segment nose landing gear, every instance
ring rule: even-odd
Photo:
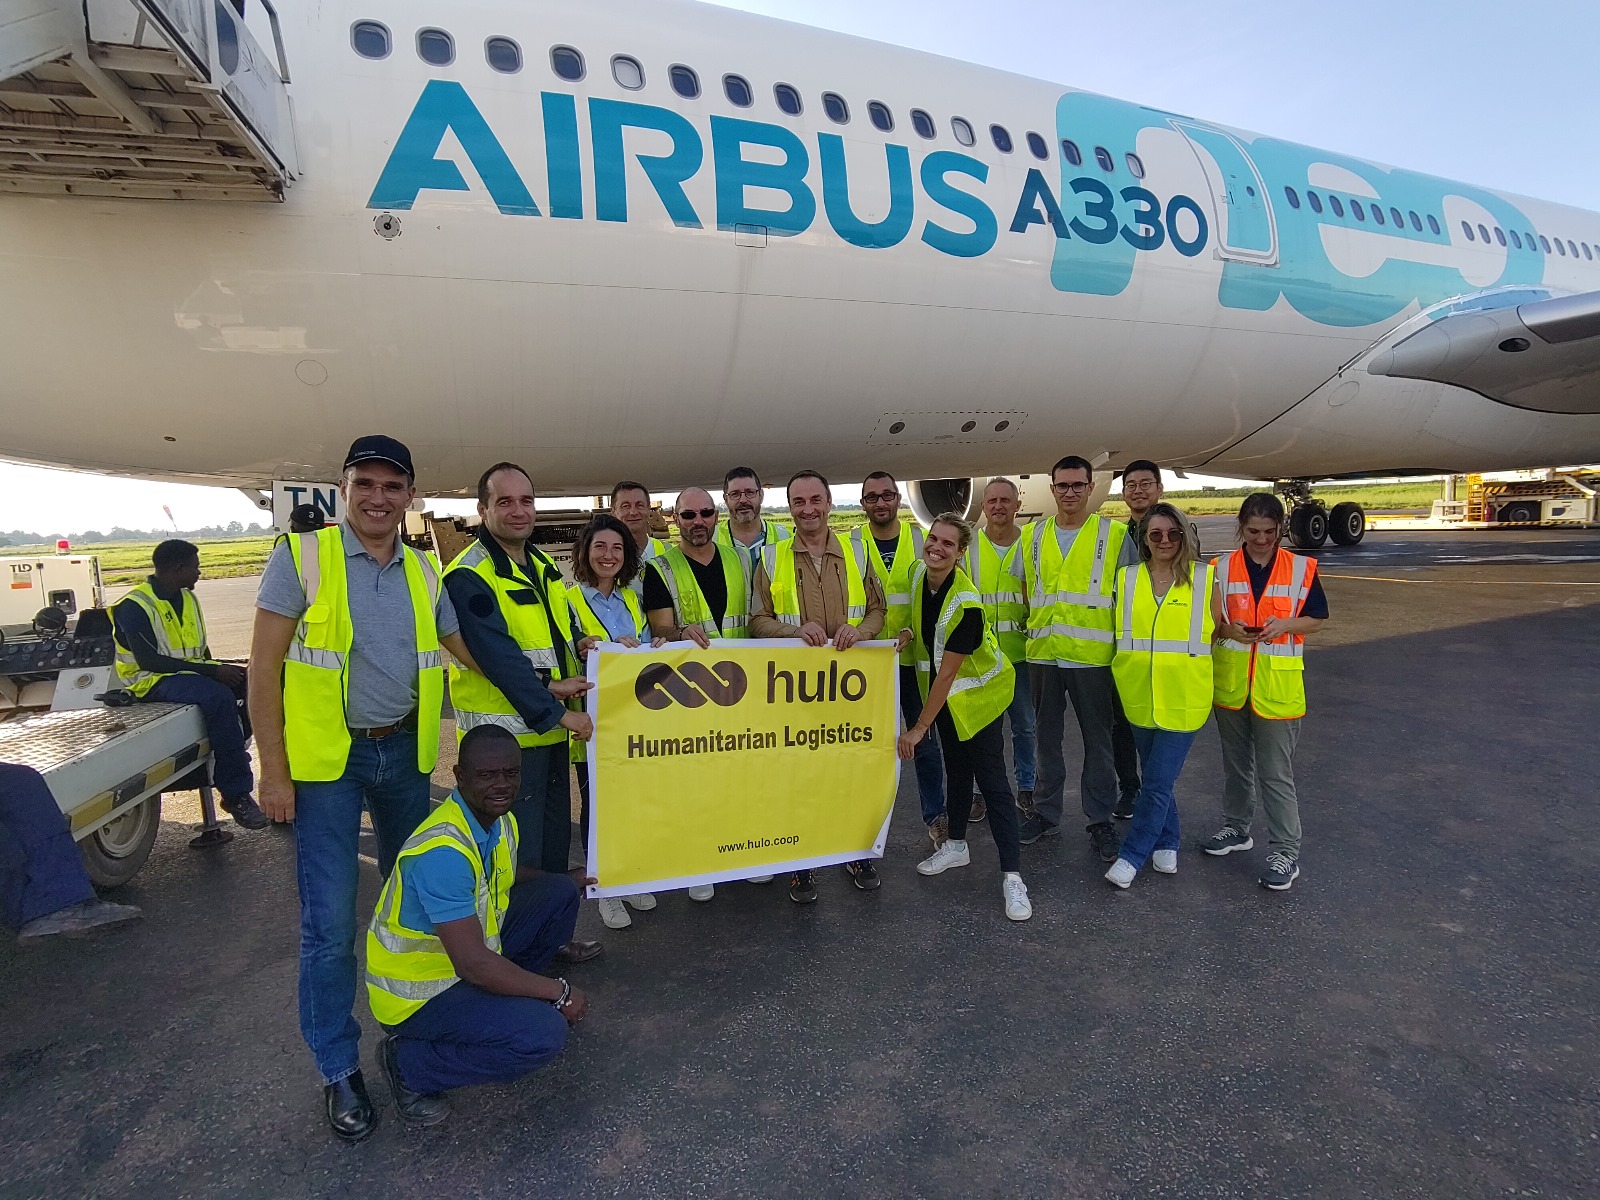
[[[1365,537],[1366,525],[1364,509],[1358,504],[1351,502],[1337,503],[1330,511],[1322,500],[1312,495],[1310,481],[1303,479],[1278,481],[1277,488],[1289,509],[1288,523],[1290,540],[1297,549],[1316,549],[1322,547],[1330,537],[1336,545],[1349,546],[1357,544]]]

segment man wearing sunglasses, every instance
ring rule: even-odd
[[[1028,615],[1027,659],[1036,716],[1038,771],[1034,812],[1024,817],[1019,840],[1026,845],[1057,834],[1063,817],[1065,777],[1065,714],[1070,701],[1084,746],[1079,794],[1089,836],[1101,860],[1114,863],[1121,845],[1111,818],[1119,795],[1113,740],[1115,689],[1110,665],[1114,654],[1114,590],[1117,570],[1140,563],[1139,550],[1123,524],[1088,511],[1094,471],[1088,460],[1072,454],[1057,461],[1051,475],[1056,515],[1033,523],[1021,560]]]

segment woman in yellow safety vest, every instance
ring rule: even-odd
[[[1130,826],[1117,858],[1104,877],[1115,886],[1126,889],[1148,860],[1158,873],[1176,874],[1180,823],[1173,789],[1196,735],[1210,715],[1213,686],[1212,639],[1222,614],[1211,565],[1199,559],[1189,539],[1188,519],[1170,504],[1156,503],[1136,528],[1142,562],[1118,571],[1114,611],[1116,640],[1112,671],[1121,705],[1132,728],[1141,763],[1141,784]]]
[[[569,605],[584,635],[576,647],[580,658],[604,641],[636,649],[648,639],[653,647],[665,644],[665,638],[651,638],[640,600],[629,585],[640,569],[640,550],[628,528],[617,518],[605,513],[596,515],[581,533],[575,549],[572,572],[576,581],[568,586]],[[644,912],[657,907],[653,894],[643,893],[622,898],[606,897],[597,901],[603,924],[612,929],[627,928],[632,922],[627,905]],[[591,820],[587,743],[573,740],[572,753],[581,796],[580,829],[584,851],[588,849]]]
[[[973,537],[972,527],[951,512],[937,517],[924,538],[921,560],[910,577],[909,627],[898,631],[898,650],[911,652],[922,704],[918,718],[897,741],[899,759],[912,760],[919,743],[935,725],[945,771],[948,838],[916,869],[929,877],[970,863],[966,837],[975,782],[987,803],[990,824],[1003,872],[1002,893],[1006,915],[1015,922],[1029,919],[1033,912],[1020,872],[1019,818],[1004,762],[1003,716],[1014,698],[1015,670],[999,649],[996,634],[986,617],[980,592],[959,565]]]
[[[1329,611],[1313,559],[1280,548],[1285,508],[1270,492],[1247,496],[1239,512],[1240,549],[1214,562],[1225,616],[1215,654],[1215,706],[1224,767],[1223,828],[1200,845],[1206,855],[1221,856],[1253,848],[1250,828],[1259,800],[1268,825],[1269,851],[1259,884],[1272,890],[1289,890],[1299,873],[1301,830],[1293,770],[1293,755],[1305,706],[1303,639],[1323,626]]]

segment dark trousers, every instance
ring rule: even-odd
[[[579,829],[582,848],[586,855],[588,849],[591,829],[590,780],[588,765],[586,761],[573,764],[580,793],[580,818]]]
[[[964,841],[969,821],[974,782],[988,805],[990,825],[1003,872],[1020,872],[1019,818],[1004,759],[1004,714],[963,742],[959,737],[946,708],[936,720],[945,771],[950,839]]]
[[[68,823],[40,773],[29,767],[0,763],[0,922],[16,929],[33,920],[95,896]]]
[[[522,770],[520,790],[511,810],[516,817],[519,835],[518,852],[519,864],[557,873],[567,872],[571,841],[570,768],[568,743],[564,740],[553,745],[522,748]]]
[[[1029,664],[1036,714],[1039,764],[1034,806],[1044,823],[1056,827],[1063,819],[1065,779],[1064,741],[1066,712],[1069,702],[1081,735],[1083,752],[1080,792],[1082,810],[1089,826],[1111,822],[1118,788],[1112,732],[1116,693],[1110,666],[1065,668],[1038,662]]]
[[[181,673],[160,678],[145,695],[146,700],[193,705],[201,710],[208,738],[215,756],[213,779],[224,799],[231,800],[250,794],[255,786],[236,694],[220,682],[195,673]]]
[[[936,727],[927,733],[915,749],[914,766],[919,792],[921,814],[924,824],[931,824],[938,816],[946,811],[943,774],[940,768],[940,741]],[[902,715],[907,729],[911,728],[919,719],[924,704],[918,687],[916,668],[902,665],[899,669],[899,692]]]
[[[568,1030],[566,1019],[548,1002],[525,997],[496,995],[462,980],[426,1003],[402,1023],[389,1028],[395,1039],[399,1074],[408,1088],[430,1094],[468,1085],[510,1082],[546,1064],[565,1047]],[[572,938],[579,904],[578,888],[567,875],[548,874],[513,887],[501,930],[503,956],[529,972],[544,973],[560,947]]]
[[[1137,797],[1141,789],[1140,758],[1133,727],[1125,716],[1119,696],[1113,691],[1113,750],[1120,800],[1131,801]]]

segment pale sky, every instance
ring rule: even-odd
[[[1407,168],[1600,210],[1600,162],[1593,150],[1595,49],[1600,40],[1600,7],[1577,0],[1534,0],[1511,7],[1478,0],[1349,0],[1319,6],[1276,0],[1220,0],[1198,8],[1189,0],[1150,0],[1134,6],[1016,0],[916,0],[747,0],[729,6],[954,57]],[[165,526],[164,503],[182,528],[265,519],[246,497],[227,489],[131,481],[0,464],[0,528],[76,533],[89,528]],[[839,502],[854,502],[856,489],[839,489]]]

